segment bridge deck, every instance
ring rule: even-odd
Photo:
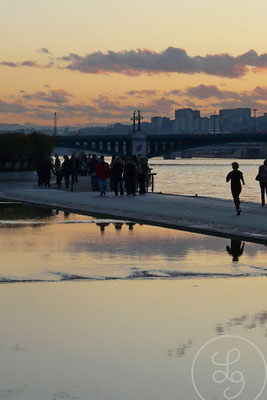
[[[38,189],[35,183],[27,183],[1,182],[0,198],[8,200],[15,200],[47,207],[60,209],[83,214],[124,219],[171,228],[192,231],[218,236],[235,238],[267,244],[267,208],[262,207],[258,204],[248,203],[242,204],[242,212],[241,217],[236,217],[233,201],[213,198],[176,196],[151,193],[134,197],[121,196],[115,197],[113,193],[108,193],[106,197],[100,197],[98,192],[70,192],[54,189]]]

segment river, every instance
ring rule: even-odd
[[[159,192],[186,195],[193,195],[197,194],[203,196],[207,196],[221,198],[231,198],[230,185],[225,181],[226,176],[231,169],[231,162],[236,161],[240,164],[240,169],[243,173],[246,184],[242,192],[241,198],[246,201],[260,202],[260,194],[259,185],[255,178],[258,172],[258,167],[262,164],[263,160],[258,160],[244,159],[240,160],[224,159],[196,159],[198,158],[188,159],[164,160],[160,158],[149,159],[149,164],[157,175],[155,178],[155,191]]]

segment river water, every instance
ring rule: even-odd
[[[262,165],[263,160],[256,160],[244,159],[240,160],[222,159],[186,159],[166,160],[154,158],[149,160],[149,164],[157,175],[155,178],[155,191],[160,192],[171,193],[185,195],[197,195],[224,198],[231,198],[230,187],[229,183],[227,184],[225,180],[226,176],[231,169],[231,162],[238,161],[245,180],[245,185],[242,192],[241,198],[246,201],[260,202],[260,194],[259,185],[255,178],[258,172],[259,165]]]
[[[90,217],[25,206],[21,204],[0,203],[0,249],[1,255],[0,282],[36,281],[85,280],[131,279],[170,279],[200,277],[260,276],[267,275],[267,267],[266,262],[267,250],[265,246],[233,240],[212,237],[186,232],[124,222],[114,220],[98,219]]]
[[[267,275],[267,246],[138,224],[127,221],[108,220],[2,202],[0,206],[0,399],[13,400],[160,400],[215,400],[235,399],[240,400],[265,399],[267,395],[265,384],[267,344],[267,306],[266,295]],[[230,169],[231,160],[194,160],[151,160],[150,164],[157,173],[156,190],[171,193],[229,198],[229,187],[225,182],[225,176]],[[243,196],[245,200],[258,201],[258,187],[254,180],[260,161],[241,160],[240,165],[246,180]],[[222,379],[215,381],[215,372]]]

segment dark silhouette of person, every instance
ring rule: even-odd
[[[112,186],[114,190],[116,196],[118,196],[118,186],[120,190],[120,195],[124,195],[122,178],[123,170],[123,165],[122,161],[120,157],[116,157],[111,165],[111,166]]]
[[[39,187],[43,187],[44,181],[44,174],[43,169],[44,159],[44,155],[45,154],[41,153],[37,160],[36,165],[36,170],[38,178],[38,185]]]
[[[55,172],[59,171],[61,167],[61,163],[58,155],[56,152],[55,156],[55,160],[54,165]]]
[[[46,188],[50,188],[51,172],[52,170],[53,172],[53,165],[51,160],[50,157],[44,157],[41,163],[41,167],[42,185]]]
[[[93,154],[91,159],[88,161],[88,165],[89,173],[91,177],[91,184],[93,192],[98,190],[98,183],[96,173],[96,165],[98,162],[98,158],[97,160],[96,154]]]
[[[72,183],[78,183],[78,177],[79,169],[80,163],[79,165],[79,160],[76,156],[76,154],[77,153],[73,152],[71,157],[70,159],[70,163],[72,179]]]
[[[56,183],[59,190],[61,188],[61,184],[64,174],[58,154],[55,154],[55,159],[53,172],[56,177]]]
[[[126,187],[127,195],[128,197],[131,193],[134,197],[135,196],[136,188],[137,168],[136,165],[133,160],[133,158],[130,158],[126,164],[125,166],[124,173],[124,178],[126,183]]]
[[[149,169],[149,168],[145,159],[144,158],[140,158],[139,160],[138,173],[139,193],[140,194],[145,194],[146,192],[146,185],[148,177]]]
[[[233,162],[232,165],[233,171],[229,172],[226,178],[226,182],[232,181],[231,182],[231,190],[233,198],[237,213],[237,215],[240,215],[241,211],[240,205],[240,201],[239,197],[242,190],[242,187],[241,182],[245,185],[243,174],[238,168],[239,168],[239,164],[237,162]]]
[[[243,241],[243,243],[239,240],[231,239],[231,244],[229,247],[227,244],[226,248],[227,252],[232,256],[232,260],[233,262],[237,262],[239,261],[239,257],[241,257],[243,253],[245,244]]]
[[[258,175],[256,176],[256,180],[260,182],[259,183],[261,191],[261,200],[262,206],[265,206],[265,196],[267,196],[267,158],[259,168]]]
[[[63,156],[64,160],[62,164],[62,168],[65,181],[65,187],[68,188],[69,188],[69,179],[71,171],[71,164],[68,155],[65,155]]]

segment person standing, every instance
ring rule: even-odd
[[[118,196],[118,185],[119,187],[121,196],[124,195],[122,180],[123,166],[122,161],[120,157],[116,157],[111,165],[111,174],[113,181],[113,188],[116,196]]]
[[[240,215],[241,211],[240,205],[240,201],[239,197],[242,190],[242,187],[241,182],[245,185],[243,174],[239,169],[239,165],[237,162],[233,162],[232,165],[233,171],[229,172],[226,178],[226,182],[232,181],[231,182],[231,190],[235,205],[237,213],[237,215]]]
[[[97,181],[96,170],[96,166],[98,162],[98,158],[97,160],[96,154],[93,154],[92,158],[88,161],[88,165],[89,173],[91,177],[91,186],[93,191],[97,191],[98,187]]]
[[[267,158],[259,168],[258,175],[256,176],[256,180],[260,182],[259,183],[261,191],[261,202],[263,207],[265,204],[265,194],[267,197]]]
[[[39,187],[43,187],[44,183],[44,162],[45,160],[44,155],[42,152],[37,160],[36,166],[36,170],[38,177],[38,185]]]
[[[146,192],[146,185],[148,177],[149,169],[149,168],[145,159],[144,158],[140,158],[139,160],[138,173],[139,191],[139,194],[145,194]]]
[[[96,173],[96,175],[98,179],[98,183],[100,194],[100,196],[106,195],[107,181],[107,180],[110,176],[110,168],[108,163],[104,161],[104,155],[100,156],[99,162],[95,165]]]
[[[71,171],[71,165],[70,160],[68,156],[69,155],[65,155],[63,156],[64,160],[62,164],[62,168],[65,181],[65,187],[68,188],[69,188],[69,179]]]
[[[45,187],[46,188],[50,188],[51,172],[52,170],[53,172],[53,165],[51,160],[50,157],[45,157],[43,163],[43,179],[44,179],[43,183]]]
[[[61,167],[61,163],[58,155],[56,152],[55,157],[54,168],[56,174],[60,169]]]
[[[135,196],[136,188],[137,168],[136,165],[133,160],[133,158],[130,158],[126,164],[124,170],[124,178],[126,183],[126,187],[127,195],[128,197],[131,193],[134,197]]]
[[[77,153],[73,152],[71,157],[69,161],[70,161],[71,171],[72,177],[72,184],[77,183],[78,183],[79,164],[79,160],[76,156],[76,154]]]

